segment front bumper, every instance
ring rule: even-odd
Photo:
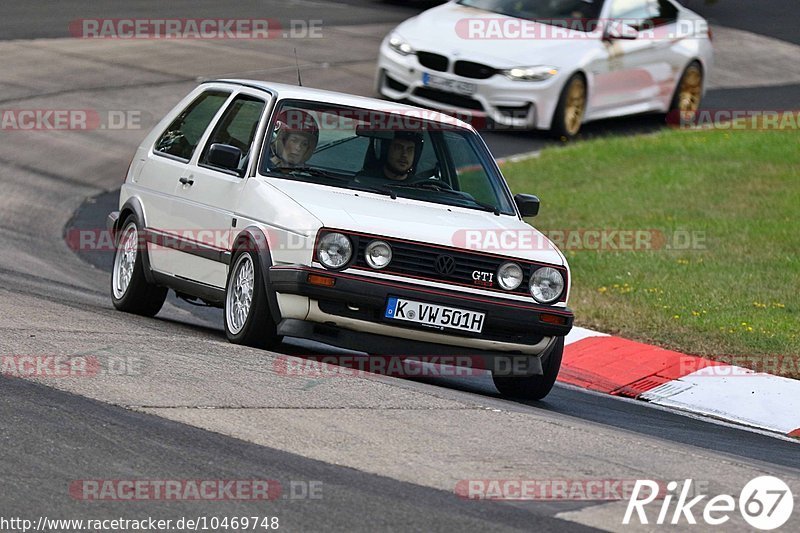
[[[293,295],[308,298],[310,312],[305,316],[284,317],[282,325],[285,330],[283,334],[310,338],[342,347],[386,355],[410,354],[417,355],[456,354],[505,354],[539,355],[549,347],[553,338],[567,335],[573,324],[573,313],[568,309],[524,304],[513,300],[492,299],[462,293],[442,291],[412,284],[364,278],[345,273],[300,266],[277,266],[269,269],[269,287],[279,295]],[[444,331],[410,323],[399,326],[383,316],[390,296],[483,312],[486,316],[482,333]],[[311,284],[308,280],[310,273],[335,278],[335,286],[329,287]],[[542,319],[546,315],[562,320],[562,324],[547,323]]]
[[[450,71],[440,72],[428,69],[420,64],[415,55],[401,56],[389,48],[384,41],[380,52],[376,82],[376,89],[381,95],[394,100],[407,100],[421,106],[432,108],[455,114],[467,122],[472,121],[475,127],[480,128],[487,124],[487,118],[497,127],[546,130],[550,128],[564,80],[560,74],[548,80],[540,82],[523,82],[510,80],[498,74],[486,79],[473,79],[459,76]],[[477,91],[469,96],[445,93],[441,91],[431,91],[423,82],[423,73],[477,85]]]

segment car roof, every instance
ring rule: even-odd
[[[239,79],[219,79],[206,81],[203,83],[223,83],[240,85],[262,90],[276,95],[278,99],[294,99],[315,101],[393,113],[407,114],[410,116],[423,118],[431,121],[442,122],[475,131],[471,125],[450,115],[432,110],[390,101],[327,90],[257,80]]]

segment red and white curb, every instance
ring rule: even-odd
[[[793,437],[800,438],[800,381],[754,371],[576,327],[567,337],[562,365],[558,380],[564,383],[600,392],[642,400],[658,405],[704,415]]]

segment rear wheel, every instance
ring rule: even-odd
[[[560,96],[551,126],[551,133],[556,136],[568,140],[572,139],[579,133],[582,123],[586,108],[587,96],[586,80],[582,74],[575,73],[567,82]]]
[[[560,337],[548,353],[542,359],[543,374],[527,376],[498,376],[492,375],[493,382],[500,393],[504,396],[532,400],[539,400],[545,397],[553,387],[560,369],[564,347],[564,338]]]
[[[125,219],[117,242],[111,280],[111,291],[112,303],[118,310],[145,316],[154,316],[159,312],[166,298],[168,288],[152,285],[147,282],[144,272],[143,258],[139,236],[139,230],[135,216],[131,215]]]
[[[678,118],[682,121],[685,120],[692,120],[695,114],[699,109],[702,97],[703,81],[703,74],[702,69],[699,63],[695,61],[688,66],[682,75],[675,92],[670,108],[670,112],[679,114]]]
[[[226,336],[230,342],[259,348],[271,348],[280,343],[281,338],[277,333],[276,325],[269,311],[266,289],[261,270],[258,254],[248,250],[240,250],[234,256],[228,278],[224,310],[224,321]]]

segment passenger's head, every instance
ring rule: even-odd
[[[383,169],[386,177],[395,180],[405,180],[413,171],[413,167],[416,162],[421,151],[422,143],[422,134],[414,132],[399,131],[395,133],[394,137],[390,142],[385,157]]]
[[[276,163],[280,166],[302,166],[312,155],[316,147],[319,136],[318,126],[314,118],[307,112],[297,109],[289,109],[280,113],[273,129],[273,140],[271,146],[272,152],[277,159]]]

